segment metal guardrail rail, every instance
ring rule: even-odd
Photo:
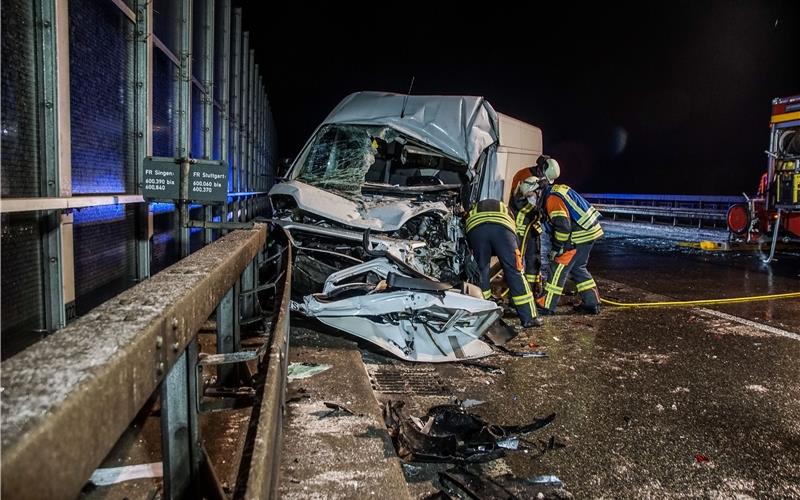
[[[149,398],[160,386],[165,498],[177,498],[186,494],[192,484],[196,484],[203,456],[198,428],[197,353],[196,334],[216,308],[219,321],[238,313],[234,298],[239,292],[238,280],[249,270],[266,241],[267,225],[257,223],[254,229],[235,231],[99,306],[61,330],[2,363],[2,496],[6,498],[74,498]],[[286,280],[279,290],[267,364],[267,378],[259,412],[258,432],[251,464],[254,471],[248,483],[247,498],[263,498],[276,488],[274,456],[279,449],[288,342],[291,261],[289,248],[282,254]],[[230,326],[218,328],[218,351],[230,353],[235,344],[221,345],[222,340],[238,333]]]
[[[624,217],[632,222],[645,221],[652,223],[661,222],[670,222],[674,225],[687,224],[702,226],[704,222],[715,226],[719,223],[725,223],[728,208],[733,204],[743,201],[743,197],[733,196],[677,195],[589,193],[582,195],[605,215],[613,220],[617,220]]]

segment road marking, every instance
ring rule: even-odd
[[[772,334],[789,338],[795,340],[800,341],[800,334],[795,333],[767,325],[743,318],[715,310],[704,308],[698,310],[703,313],[748,326]]]

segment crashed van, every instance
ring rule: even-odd
[[[469,96],[413,96],[375,92],[357,92],[346,97],[316,129],[286,173],[284,180],[269,191],[274,210],[273,222],[286,229],[295,251],[293,293],[295,310],[335,328],[363,338],[406,360],[435,362],[482,357],[493,351],[482,339],[497,324],[502,311],[494,302],[485,300],[474,285],[478,273],[467,246],[464,229],[464,216],[471,203],[484,198],[508,199],[514,174],[535,162],[542,150],[541,131],[536,127],[496,112],[484,98]]]

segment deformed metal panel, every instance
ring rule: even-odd
[[[407,361],[432,362],[446,362],[479,358],[493,354],[492,348],[480,339],[501,315],[501,309],[493,302],[454,290],[450,284],[411,278],[404,274],[399,265],[384,258],[378,258],[332,273],[325,282],[323,293],[305,296],[302,303],[292,305],[296,310],[325,324],[366,340]]]
[[[85,316],[0,365],[4,390],[2,401],[2,497],[21,499],[75,497],[79,491],[223,297],[266,241],[266,225],[257,224],[254,229],[236,231],[101,305]]]

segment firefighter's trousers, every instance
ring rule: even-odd
[[[480,271],[480,284],[485,299],[491,298],[490,275],[490,260],[493,255],[497,257],[503,269],[504,277],[510,291],[512,302],[523,324],[527,323],[536,316],[536,310],[533,303],[534,299],[529,287],[523,277],[521,267],[521,258],[517,244],[517,238],[513,231],[499,224],[493,223],[483,223],[470,230],[467,234],[467,240]]]
[[[541,267],[540,244],[540,236],[534,229],[529,229],[521,239],[521,246],[524,259],[524,277],[533,290],[533,285],[541,282]]]
[[[572,257],[568,262],[564,262],[562,257],[551,262],[549,277],[544,286],[544,294],[539,301],[539,305],[550,311],[554,312],[563,293],[564,285],[569,276],[573,279],[585,306],[598,306],[599,300],[596,284],[587,268],[589,258],[594,242],[589,242],[582,244],[578,244]]]

